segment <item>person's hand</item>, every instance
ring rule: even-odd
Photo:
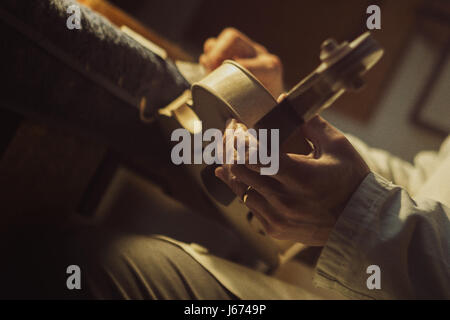
[[[222,180],[242,199],[244,195],[246,205],[261,222],[269,235],[279,239],[285,239],[294,240],[308,245],[319,246],[325,245],[329,235],[341,213],[352,195],[362,181],[370,171],[367,165],[343,134],[318,115],[301,127],[301,133],[314,145],[314,150],[308,155],[281,153],[278,174],[271,176],[259,175],[260,166],[247,164],[226,164],[216,169],[216,175]],[[243,124],[231,121],[229,125],[229,129],[246,128]],[[230,139],[225,136],[224,141]]]
[[[270,53],[261,45],[253,41],[239,31],[233,28],[225,28],[217,38],[210,38],[205,41],[204,46],[204,51],[200,58],[200,62],[206,69],[209,72],[221,65],[224,60],[230,59],[235,61],[250,71],[271,93],[274,97],[278,97],[283,91],[283,70],[281,62],[277,56]]]

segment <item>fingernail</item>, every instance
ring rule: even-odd
[[[233,118],[229,119],[228,119],[226,123],[226,128],[231,129],[235,127],[236,125],[236,120]]]
[[[220,165],[220,167],[217,167],[214,172],[216,177],[220,178],[221,180],[223,177],[223,169]]]
[[[286,93],[282,93],[277,99],[278,104],[279,103],[283,101],[286,97],[287,95]]]

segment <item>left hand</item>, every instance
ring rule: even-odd
[[[245,204],[262,223],[268,234],[276,238],[294,240],[308,245],[319,246],[325,245],[331,231],[350,198],[359,185],[370,171],[367,165],[345,136],[321,117],[317,116],[301,127],[301,132],[314,146],[314,150],[308,155],[281,153],[278,174],[271,176],[260,175],[260,166],[247,164],[226,164],[216,169],[216,175],[222,180],[242,199],[243,195],[247,194]],[[243,124],[232,121],[229,125],[229,129],[246,128]]]
[[[282,64],[278,56],[272,54],[263,46],[255,42],[245,35],[236,29],[232,28],[226,28],[221,32],[217,38],[210,38],[205,41],[203,54],[200,56],[199,61],[206,69],[209,72],[215,69],[222,64],[224,60],[230,59],[235,61],[251,72],[268,90],[274,97],[278,97],[283,91],[283,69]]]

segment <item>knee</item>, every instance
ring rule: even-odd
[[[165,241],[146,236],[134,235],[107,234],[103,233],[100,237],[86,237],[77,245],[81,246],[78,257],[78,262],[82,271],[84,270],[83,282],[85,289],[91,298],[128,299],[171,299],[182,298],[186,293],[183,284],[185,280],[183,274],[186,267],[193,259],[177,246]]]

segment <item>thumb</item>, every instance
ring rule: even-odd
[[[313,144],[315,149],[321,150],[325,151],[331,147],[338,137],[344,136],[341,132],[320,116],[316,116],[301,127],[301,131],[305,138],[309,139]]]

